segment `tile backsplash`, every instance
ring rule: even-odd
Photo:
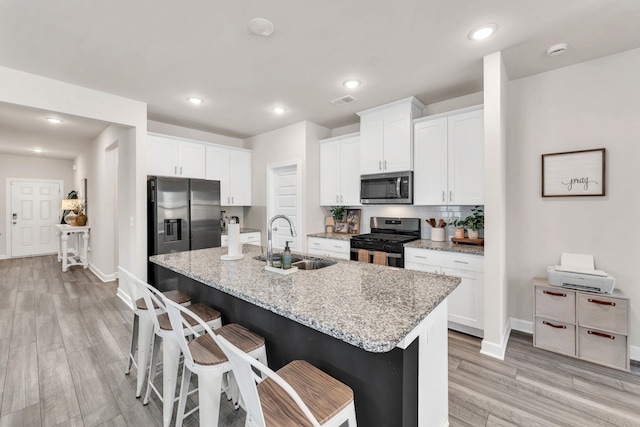
[[[472,214],[471,210],[475,206],[416,206],[394,205],[368,205],[366,206],[354,207],[362,210],[361,215],[361,233],[370,233],[370,219],[372,216],[393,217],[412,217],[421,219],[421,238],[426,239],[430,239],[431,235],[431,227],[427,224],[425,220],[431,218],[435,218],[437,223],[440,218],[444,219],[448,223],[455,219],[462,219]],[[449,241],[454,234],[454,228],[451,226],[446,226],[446,239]],[[329,210],[326,208],[326,216],[330,215]]]

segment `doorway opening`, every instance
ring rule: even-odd
[[[274,249],[281,249],[285,247],[286,240],[290,242],[289,247],[293,250],[303,251],[302,240],[303,226],[301,212],[301,195],[300,191],[301,185],[299,161],[267,165],[267,221],[275,215],[285,215],[290,218],[297,232],[295,237],[291,236],[289,225],[286,220],[278,219],[273,225],[272,244]]]

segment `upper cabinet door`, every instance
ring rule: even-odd
[[[224,206],[230,204],[229,183],[229,172],[230,168],[229,151],[228,149],[222,147],[212,146],[206,146],[206,179],[220,181],[221,199],[221,204]]]
[[[391,116],[384,119],[383,126],[383,155],[382,166],[383,172],[396,172],[413,170],[412,159],[412,149],[411,130],[412,122],[411,113],[407,112]]]
[[[148,138],[149,146],[148,167],[148,175],[153,176],[178,176],[178,166],[177,149],[178,141],[166,138],[158,137],[149,134]]]
[[[484,174],[483,111],[479,110],[449,117],[448,127],[449,139],[448,147],[449,159],[449,170],[448,175],[450,198],[449,204],[462,205],[484,205]]]
[[[360,139],[361,143],[360,150],[360,162],[361,174],[383,173],[383,158],[384,154],[383,147],[383,136],[384,126],[383,119],[377,118],[361,117]]]
[[[247,151],[229,150],[229,191],[231,199],[230,206],[251,206],[251,152]]]
[[[414,131],[414,205],[444,205],[448,203],[448,194],[447,177],[448,171],[447,162],[448,121],[446,117],[438,119],[416,123]]]
[[[359,136],[343,139],[340,144],[340,182],[341,196],[340,203],[344,205],[351,206],[360,205],[360,140]]]
[[[206,146],[203,144],[192,142],[182,141],[178,141],[178,157],[179,161],[178,168],[178,175],[182,177],[189,178],[205,179],[206,175]]]
[[[341,158],[340,141],[335,141],[320,144],[320,204],[326,206],[336,205],[340,204],[341,188],[340,189],[341,179]],[[355,154],[359,156],[360,153]]]

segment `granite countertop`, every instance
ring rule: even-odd
[[[459,285],[461,279],[454,276],[439,275],[353,261],[336,260],[337,264],[316,270],[300,270],[287,276],[265,271],[265,263],[252,259],[261,253],[261,248],[245,244],[243,248],[244,259],[236,261],[221,261],[220,256],[227,253],[227,248],[214,248],[152,256],[150,261],[209,286],[370,352],[378,353],[390,351],[398,344]]]
[[[416,248],[433,250],[467,254],[484,256],[484,246],[479,246],[463,244],[455,244],[451,241],[445,242],[435,242],[430,240],[420,239],[403,244],[405,248]]]
[[[352,236],[356,235],[354,234],[340,233],[316,233],[312,234],[308,234],[307,236],[309,237],[324,238],[328,239],[345,240],[350,240]]]
[[[243,234],[256,232],[260,232],[262,231],[258,229],[246,228],[240,228],[240,234]],[[221,235],[226,235],[228,234],[228,230],[226,229],[225,229],[221,231]]]

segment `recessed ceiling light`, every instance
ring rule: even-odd
[[[33,149],[33,152],[36,153],[42,153],[43,151],[43,150],[39,148],[37,148]]]
[[[344,86],[349,89],[353,89],[359,86],[362,83],[358,80],[354,79],[350,79],[343,82],[343,86]]]
[[[248,25],[251,32],[254,34],[261,36],[268,36],[273,33],[275,28],[272,22],[264,18],[254,18],[250,20]]]
[[[50,118],[46,118],[47,121],[53,124],[60,124],[64,121],[58,118],[48,117]]]
[[[202,104],[204,101],[203,99],[196,97],[188,97],[187,100],[193,104],[198,105]]]
[[[272,111],[277,114],[281,114],[285,112],[287,110],[283,107],[281,106],[277,106],[273,108]]]
[[[487,39],[489,37],[497,31],[498,27],[497,25],[492,23],[493,24],[485,24],[478,27],[473,30],[468,34],[468,38],[473,41],[478,41]]]
[[[566,43],[561,43],[553,45],[547,49],[547,55],[550,56],[557,56],[562,54],[566,52],[568,48],[568,44]]]

